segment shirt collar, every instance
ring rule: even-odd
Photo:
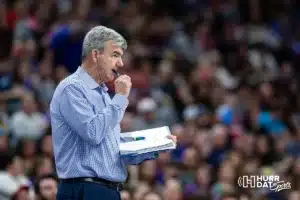
[[[106,91],[108,90],[107,86],[103,83],[100,84],[100,85],[87,73],[83,67],[79,66],[77,70],[78,73],[80,77],[84,82],[86,84],[87,84],[90,89],[95,89],[99,87],[102,89],[104,89]]]
[[[106,92],[108,91],[108,87],[103,83],[102,83],[98,86]]]

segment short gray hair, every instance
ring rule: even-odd
[[[90,52],[94,49],[100,50],[102,51],[108,41],[112,41],[118,46],[124,50],[128,49],[127,48],[127,43],[124,37],[120,34],[114,30],[106,27],[104,26],[97,26],[93,28],[86,34],[86,35],[83,42],[82,53],[82,60],[84,60]]]

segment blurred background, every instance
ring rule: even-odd
[[[300,100],[299,96],[300,56],[300,0],[274,0],[270,1],[248,0],[1,0],[0,7],[0,187],[0,200],[54,199],[57,187],[53,154],[49,113],[49,104],[57,84],[67,76],[75,71],[80,64],[82,42],[85,34],[92,26],[105,25],[118,31],[127,39],[129,47],[124,56],[124,72],[132,77],[133,87],[130,97],[130,103],[121,125],[123,132],[168,125],[174,135],[178,136],[178,145],[175,151],[162,153],[156,161],[147,161],[139,166],[128,166],[129,177],[122,195],[122,200],[186,200],[257,199],[300,200]],[[279,175],[281,180],[291,182],[292,189],[275,193],[267,189],[242,189],[237,186],[237,177],[248,174]],[[111,92],[113,96],[112,84],[109,84]]]

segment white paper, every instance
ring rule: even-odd
[[[144,153],[160,151],[164,150],[175,149],[176,145],[172,140],[167,138],[167,136],[171,134],[170,130],[168,126],[143,130],[131,132],[123,133],[121,133],[121,137],[120,150],[121,155],[136,154],[140,154]],[[145,137],[145,139],[143,140],[138,141],[122,142],[122,137]]]

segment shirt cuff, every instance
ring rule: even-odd
[[[118,94],[119,93],[115,94],[115,95],[112,100],[112,103],[119,106],[122,110],[125,110],[128,105],[129,101],[127,97],[124,95]]]

